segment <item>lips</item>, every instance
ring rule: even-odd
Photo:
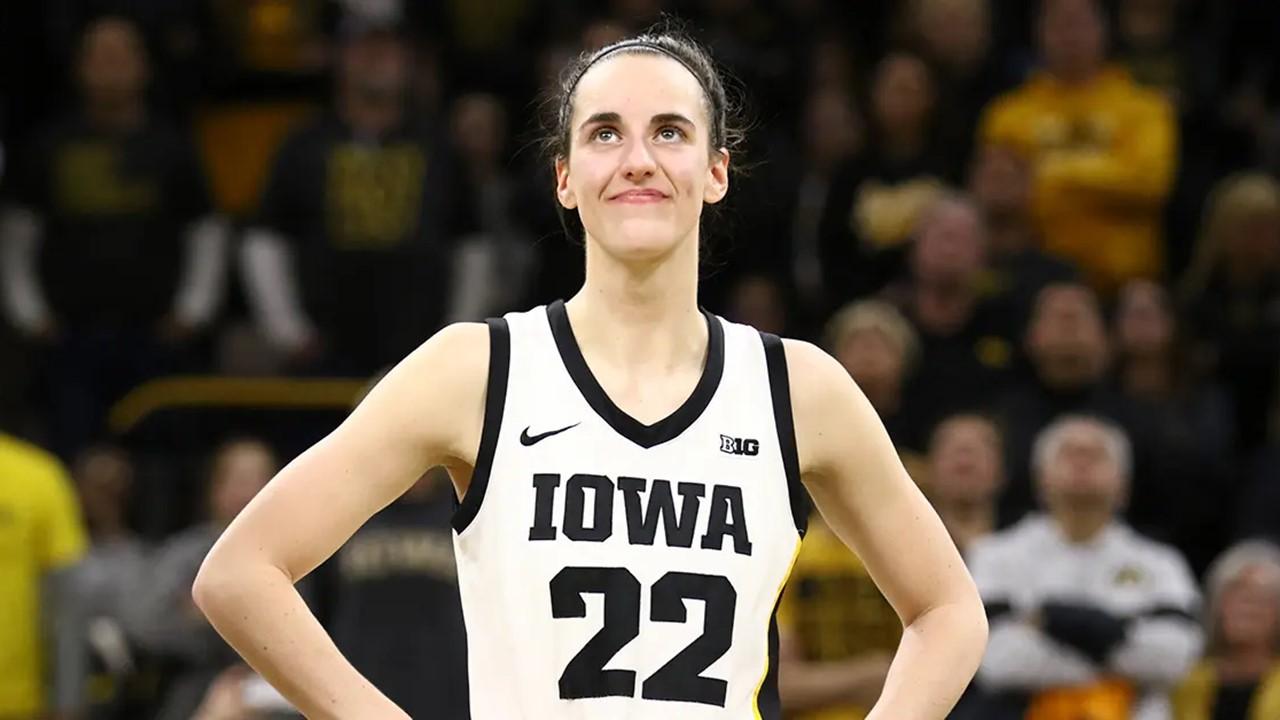
[[[661,191],[650,189],[637,189],[624,192],[611,196],[609,201],[632,204],[643,204],[660,202],[667,199],[667,195]]]

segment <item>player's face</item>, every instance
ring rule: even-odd
[[[678,62],[658,55],[618,55],[596,64],[581,78],[575,92],[569,126],[569,157],[556,162],[557,195],[564,208],[577,209],[590,243],[595,243],[608,254],[627,261],[653,261],[662,259],[686,242],[695,242],[703,204],[719,202],[728,190],[727,152],[710,150],[708,110],[702,89],[696,78]]]

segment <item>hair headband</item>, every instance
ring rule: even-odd
[[[634,39],[621,42],[609,47],[601,52],[588,63],[580,69],[569,85],[565,96],[565,102],[560,111],[562,125],[567,124],[568,119],[566,115],[570,106],[570,102],[577,85],[589,69],[602,60],[617,53],[640,48],[660,54],[677,62],[685,68],[698,82],[712,108],[712,121],[715,125],[715,115],[718,110],[715,105],[715,100],[714,96],[704,82],[702,76],[685,60],[661,45],[644,39]]]

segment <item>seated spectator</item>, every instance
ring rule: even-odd
[[[1164,270],[1160,229],[1163,206],[1171,187],[1177,153],[1177,127],[1172,107],[1164,97],[1137,85],[1123,69],[1106,65],[1106,23],[1098,0],[1045,0],[1039,16],[1039,41],[1045,69],[1018,89],[992,103],[982,123],[980,143],[1010,145],[1031,160],[1035,182],[1033,208],[1047,250],[1079,265],[1096,289],[1108,296],[1128,278],[1159,276]]]
[[[909,255],[908,276],[885,289],[883,296],[895,304],[914,325],[921,339],[921,358],[906,387],[907,402],[922,415],[927,428],[954,412],[983,408],[1008,382],[1013,359],[1013,340],[1018,328],[1000,325],[1001,317],[985,296],[982,280],[987,266],[987,240],[985,226],[978,208],[965,196],[944,196],[930,205],[920,219]]]
[[[904,403],[903,391],[906,378],[914,371],[919,356],[919,337],[908,321],[890,304],[876,300],[864,300],[850,304],[839,311],[828,323],[825,340],[826,348],[850,374],[879,415],[900,454],[907,455],[923,452],[928,430]]]
[[[958,549],[964,554],[973,542],[994,532],[996,528],[996,498],[1004,483],[1003,460],[1000,433],[995,424],[981,415],[960,414],[945,419],[934,430],[930,444],[926,470],[917,480],[947,528]]]
[[[1125,517],[1140,531],[1179,547],[1197,573],[1203,571],[1228,540],[1227,524],[1236,490],[1227,481],[1233,434],[1231,407],[1225,395],[1218,386],[1198,379],[1169,295],[1161,286],[1146,280],[1132,280],[1121,289],[1114,321],[1114,383],[1125,404],[1127,425],[1136,446],[1144,449],[1143,470],[1135,479],[1135,485]]]
[[[779,693],[784,712],[797,720],[862,720],[880,695],[893,655],[901,638],[902,624],[856,555],[849,550],[822,519],[820,513],[814,512],[778,607],[779,657]]]
[[[446,472],[430,471],[402,497],[369,520],[313,576],[311,591],[318,616],[346,660],[413,718],[439,717],[449,720],[465,720],[469,714],[465,632],[453,553],[451,519],[454,511],[452,487]]]
[[[76,61],[80,108],[29,144],[14,179],[15,206],[6,215],[3,231],[5,309],[9,321],[33,342],[54,347],[49,370],[56,451],[69,458],[100,433],[102,419],[111,403],[139,382],[158,374],[175,371],[185,365],[184,349],[213,318],[219,303],[225,275],[227,227],[211,210],[200,163],[188,138],[149,112],[145,94],[150,70],[141,35],[131,21],[107,16],[90,24],[83,34]]]
[[[45,452],[8,435],[0,434],[0,537],[0,647],[0,718],[36,718],[48,715],[72,717],[83,710],[85,669],[84,636],[74,570],[85,550],[85,533],[71,484],[61,463]]]
[[[1222,179],[1207,202],[1202,232],[1192,265],[1181,286],[1181,300],[1196,340],[1202,343],[1201,351],[1213,374],[1232,396],[1236,411],[1235,422],[1239,450],[1246,452],[1257,448],[1265,439],[1271,400],[1278,390],[1276,368],[1280,363],[1280,185],[1273,177],[1251,172]]]
[[[223,444],[214,453],[208,488],[208,520],[168,539],[157,551],[131,602],[129,623],[142,649],[171,659],[177,666],[177,673],[156,716],[156,720],[188,720],[215,677],[239,660],[235,651],[225,644],[192,601],[190,590],[200,565],[220,534],[259,491],[264,487],[277,470],[277,460],[272,449],[257,439],[236,439]]]
[[[1096,295],[1084,285],[1061,283],[1045,286],[1037,296],[1026,331],[1024,344],[1031,370],[1030,380],[1011,389],[999,402],[999,418],[1005,442],[1006,462],[1009,483],[1000,500],[1000,523],[1003,527],[1017,520],[1035,505],[1031,472],[1032,446],[1041,430],[1060,415],[1068,413],[1089,413],[1117,419],[1122,417],[1122,400],[1106,383],[1110,349],[1108,334]]]
[[[1131,473],[1131,450],[1123,431],[1102,419],[1069,415],[1051,424],[1036,439],[1033,465],[1045,512],[1030,515],[1011,528],[973,543],[968,561],[991,618],[990,644],[976,679],[991,703],[1020,707],[1028,719],[1088,717],[1101,720],[1169,718],[1168,688],[1187,672],[1202,648],[1202,634],[1194,618],[1199,606],[1198,592],[1188,568],[1176,551],[1139,535],[1119,519]]]
[[[1268,542],[1246,541],[1234,546],[1216,560],[1208,574],[1205,625],[1207,640],[1205,657],[1183,681],[1174,694],[1174,720],[1267,720],[1280,717],[1280,548]]]
[[[128,518],[134,478],[132,458],[121,448],[109,445],[88,447],[77,459],[72,472],[92,545],[77,571],[77,586],[85,619],[91,656],[92,717],[118,718],[143,715],[146,711],[145,704],[152,700],[144,686],[149,679],[154,684],[155,676],[144,677],[147,664],[131,638],[128,607],[143,584],[148,562],[148,549],[129,524]]]
[[[1079,281],[1079,272],[1069,263],[1042,250],[1042,237],[1034,223],[1031,206],[1032,170],[1027,160],[1011,148],[990,143],[977,150],[970,171],[967,188],[982,211],[988,238],[988,272],[986,292],[1003,317],[1002,324],[1014,330],[1019,338],[1024,331],[1031,309],[1040,290],[1051,283]]]

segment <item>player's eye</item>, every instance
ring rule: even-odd
[[[657,134],[660,140],[671,142],[682,140],[686,138],[686,133],[680,127],[668,125],[659,129]]]
[[[602,127],[597,129],[592,133],[591,138],[594,141],[609,143],[616,141],[618,138],[618,134],[615,129],[608,127]]]

